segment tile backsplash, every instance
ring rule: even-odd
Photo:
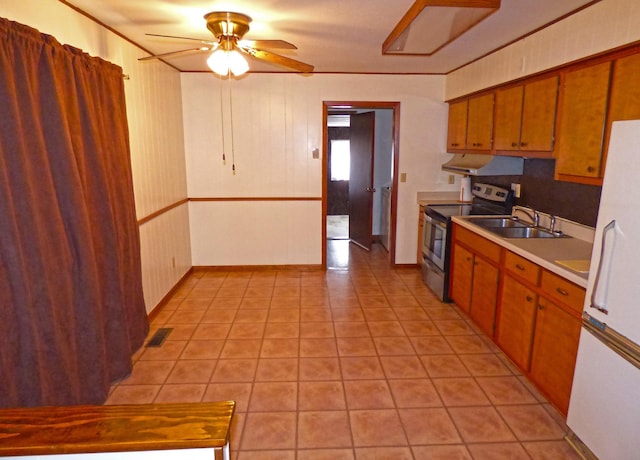
[[[479,182],[497,185],[508,189],[512,183],[521,183],[521,197],[515,200],[516,205],[529,206],[537,210],[583,224],[594,227],[596,223],[601,191],[601,187],[553,180],[554,174],[555,160],[541,159],[525,159],[524,174],[520,176],[494,176],[472,177],[472,183]]]

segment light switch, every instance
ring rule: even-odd
[[[315,159],[319,159],[319,150],[318,148],[314,148],[312,151],[312,158]]]
[[[406,173],[400,173],[400,182],[406,182]]]

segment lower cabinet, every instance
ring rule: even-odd
[[[455,303],[471,317],[474,321],[488,336],[493,337],[500,271],[499,266],[501,254],[500,246],[461,227],[454,225],[453,230],[453,246],[451,286],[451,296]]]
[[[503,285],[499,312],[497,321],[496,342],[511,359],[522,369],[528,369],[529,367],[536,310],[537,295],[534,291],[507,274],[503,279]]]
[[[453,225],[452,249],[451,298],[486,333],[561,412],[566,415],[570,396],[581,325],[581,315],[585,294],[584,289],[522,257],[458,225]]]
[[[453,274],[452,278],[451,297],[458,306],[460,308],[468,314],[470,311],[474,264],[474,254],[463,246],[456,243],[453,247],[452,270]]]
[[[531,378],[562,413],[566,414],[568,409],[580,333],[581,323],[576,317],[544,297],[540,297],[537,308],[535,332],[531,357],[530,374]]]
[[[498,285],[499,281],[499,269],[477,255],[474,260],[473,279],[471,294],[471,306],[469,314],[479,327],[491,338],[494,332]]]

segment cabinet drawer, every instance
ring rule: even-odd
[[[540,273],[540,269],[538,265],[514,253],[507,251],[505,258],[505,268],[518,276],[531,283],[537,285]]]
[[[585,289],[582,288],[550,272],[543,270],[541,280],[541,291],[551,298],[556,300],[570,307],[578,313],[582,313],[585,294]]]
[[[499,262],[500,258],[501,247],[498,245],[460,226],[456,226],[455,233],[454,232],[456,241],[464,243],[468,247],[472,248],[475,253],[480,255],[497,263]]]

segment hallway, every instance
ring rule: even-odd
[[[370,254],[344,240],[329,241],[329,271],[194,272],[153,321],[151,335],[160,327],[173,329],[159,348],[144,348],[136,355],[133,375],[114,386],[106,404],[214,401],[232,399],[238,403],[232,428],[231,445],[233,459],[394,459],[578,459],[563,438],[567,429],[561,418],[493,344],[452,305],[440,303],[423,284],[418,269],[390,269],[385,249],[376,244]]]

